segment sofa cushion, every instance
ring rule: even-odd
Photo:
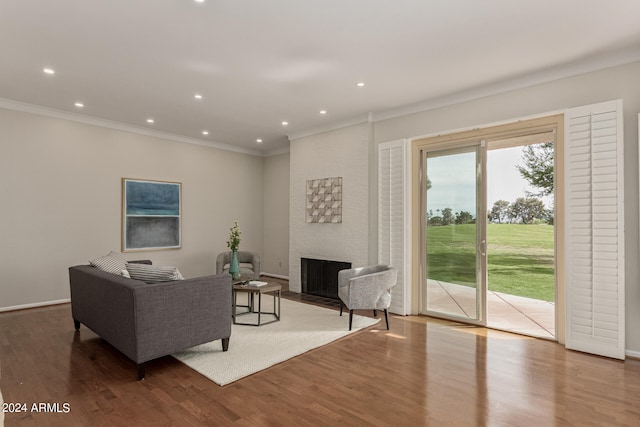
[[[125,259],[121,254],[111,251],[110,253],[104,256],[95,259],[88,262],[91,264],[91,265],[103,271],[115,274],[120,274],[122,270],[126,268],[127,261]]]
[[[184,280],[184,277],[180,273],[176,267],[165,267],[141,264],[127,263],[126,265],[126,269],[129,273],[132,279],[141,280],[147,283],[153,283],[180,280]]]

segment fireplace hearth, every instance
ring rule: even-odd
[[[302,293],[320,296],[329,298],[338,299],[338,271],[351,268],[352,264],[348,262],[306,258],[301,258],[301,281]]]

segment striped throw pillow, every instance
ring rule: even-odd
[[[126,261],[122,255],[113,251],[110,252],[110,253],[104,256],[97,258],[93,260],[89,261],[90,265],[91,265],[103,271],[119,275],[122,270],[126,268]]]
[[[128,263],[126,265],[126,269],[129,273],[131,278],[134,279],[143,281],[147,283],[153,283],[171,281],[180,280],[184,280],[184,279],[176,267],[165,267],[142,264]]]

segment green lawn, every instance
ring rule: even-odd
[[[554,227],[547,225],[500,224],[489,224],[487,229],[488,251],[488,276],[489,290],[554,302]],[[476,257],[475,244],[476,225],[472,224],[440,226],[428,227],[427,237],[428,243],[427,266],[430,278],[470,286],[475,286]]]

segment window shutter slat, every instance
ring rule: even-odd
[[[623,140],[622,123],[622,101],[614,101],[569,110],[565,118],[566,126],[565,142],[566,146],[565,172],[566,186],[566,223],[565,236],[567,249],[566,266],[567,325],[566,344],[567,348],[620,359],[625,356],[624,294]]]
[[[389,311],[396,314],[405,315],[410,314],[410,284],[408,278],[409,271],[408,267],[407,246],[408,240],[407,236],[408,216],[406,196],[407,182],[406,143],[404,140],[380,144],[378,150],[378,263],[392,265],[398,269],[397,286],[393,288],[391,304]]]

